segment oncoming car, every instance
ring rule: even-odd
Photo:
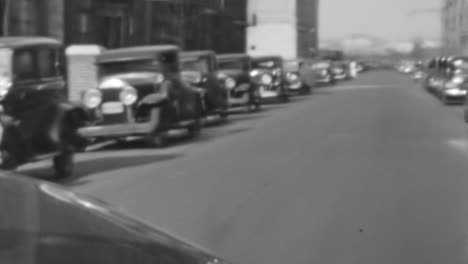
[[[131,137],[142,137],[149,147],[161,147],[167,143],[167,132],[173,129],[187,129],[191,136],[197,135],[201,129],[203,114],[202,94],[196,89],[181,80],[179,66],[179,48],[171,45],[144,46],[116,49],[105,51],[96,57],[100,80],[98,87],[88,89],[83,95],[83,102],[92,113],[94,122],[88,126],[80,129],[80,133],[84,136],[91,139],[125,139]]]

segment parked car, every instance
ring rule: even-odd
[[[350,71],[349,66],[349,62],[345,61],[334,61],[332,65],[332,70],[334,77],[335,80],[347,80],[351,79]]]
[[[335,76],[334,76],[332,68],[332,63],[331,61],[327,61],[319,60],[321,61],[316,61],[312,63],[310,67],[315,74],[316,78],[318,84],[332,85],[336,84]]]
[[[427,78],[426,84],[429,90],[439,97],[442,103],[446,105],[451,104],[461,104],[465,102],[467,96],[468,58],[464,57],[440,57],[442,58],[437,58],[429,63],[429,70],[430,74]]]
[[[37,37],[6,37],[0,39],[0,106],[0,120],[3,130],[0,148],[2,155],[2,169],[11,170],[29,162],[46,159],[53,159],[53,165],[56,179],[70,177],[73,172],[73,159],[75,151],[84,147],[87,142],[77,134],[77,129],[87,121],[87,110],[80,105],[69,102],[67,96],[68,91],[66,79],[64,50],[61,43],[53,39]]]
[[[182,79],[194,86],[200,89],[204,96],[204,115],[209,116],[218,115],[222,118],[227,118],[229,109],[228,92],[224,83],[218,79],[218,67],[216,58],[216,54],[212,51],[194,51],[190,52],[182,52],[181,55]]]
[[[89,139],[116,139],[121,140],[130,137],[142,137],[148,147],[161,147],[167,143],[167,132],[173,129],[187,129],[192,137],[196,135],[201,131],[203,114],[202,94],[194,87],[190,86],[183,81],[180,76],[179,48],[170,45],[142,46],[107,50],[96,57],[100,80],[98,87],[89,88],[83,95],[83,102],[92,113],[95,121],[90,125],[80,129],[80,133]]]
[[[289,94],[310,94],[312,90],[316,85],[316,79],[315,72],[311,69],[310,64],[312,62],[301,59],[295,59],[291,60],[286,60],[284,63],[284,70],[286,73],[286,80]]]
[[[252,59],[252,67],[251,76],[256,84],[260,86],[260,96],[263,102],[269,101],[289,102],[289,94],[287,88],[286,74],[283,69],[283,59],[279,56],[263,56],[261,57],[256,57]]]
[[[218,79],[223,83],[228,90],[228,102],[230,107],[246,107],[248,112],[257,111],[261,108],[261,101],[259,87],[256,83],[254,83],[250,75],[251,67],[251,58],[245,54],[224,54],[217,56],[218,68]]]
[[[228,262],[217,256],[211,251],[179,237],[160,228],[145,223],[121,210],[102,201],[77,194],[63,187],[14,174],[7,174],[3,172],[0,175],[0,206],[5,212],[0,215],[0,235],[1,246],[0,263],[56,264],[60,263],[75,264],[104,264],[165,263],[201,264],[227,264]]]

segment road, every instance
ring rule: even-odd
[[[172,147],[161,150],[144,150],[133,144],[122,149],[112,148],[78,156],[77,179],[66,184],[76,191],[92,195],[121,207],[132,215],[194,241],[237,263],[248,264],[313,263],[342,264],[367,264],[468,263],[468,127],[463,123],[461,107],[445,107],[404,76],[390,71],[363,74],[359,79],[331,88],[325,88],[308,97],[294,99],[293,104],[269,106],[258,114],[233,116],[229,124],[208,128],[196,142],[179,141]],[[40,175],[44,164],[37,164],[24,169],[26,173]]]

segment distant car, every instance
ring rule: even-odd
[[[260,88],[260,98],[265,102],[272,101],[285,102],[289,102],[289,94],[287,88],[286,74],[283,68],[283,61],[282,57],[278,56],[264,56],[260,57],[256,57],[252,59],[252,65],[251,76]]]
[[[160,46],[156,45],[124,48],[105,51],[96,57],[96,62],[98,66],[100,81],[98,87],[88,89],[83,96],[83,102],[93,114],[95,122],[79,130],[83,136],[92,139],[111,139],[124,140],[128,138],[137,137],[143,138],[148,147],[161,147],[167,143],[167,132],[173,129],[187,129],[192,137],[200,132],[202,125],[203,111],[202,94],[195,88],[182,81],[180,76],[179,47],[168,45]]]
[[[349,62],[345,61],[334,61],[332,65],[332,70],[334,77],[335,80],[347,80],[351,79],[349,66]]]
[[[228,91],[228,103],[230,108],[245,107],[248,112],[258,111],[261,107],[261,101],[259,87],[252,79],[250,75],[251,67],[251,58],[246,54],[225,54],[217,56],[218,70],[218,80],[223,83]]]
[[[316,61],[312,62],[310,66],[311,70],[315,73],[317,83],[320,84],[328,85],[332,85],[336,84],[335,75],[334,77],[332,62],[330,61],[325,61],[319,60],[321,61]]]
[[[446,105],[451,104],[463,104],[466,100],[468,92],[468,58],[464,57],[439,57],[429,62],[428,67],[428,71],[429,73],[424,84],[427,88],[430,91],[440,98],[441,102]]]
[[[192,51],[190,52],[182,52],[181,55],[182,79],[194,86],[201,89],[204,96],[204,115],[209,116],[218,115],[222,118],[227,118],[229,109],[228,95],[228,91],[224,83],[218,79],[218,66],[216,58],[216,54],[212,51]]]
[[[24,176],[1,172],[0,177],[0,206],[6,213],[0,214],[1,263],[31,263],[42,264],[46,263],[89,264],[98,264],[169,263],[198,264],[227,264],[227,262],[210,251],[164,230],[150,225],[128,214],[119,208],[113,207],[102,201],[77,194],[61,186],[31,179]]]
[[[87,109],[78,103],[73,103],[68,100],[68,87],[66,79],[66,63],[63,45],[58,41],[50,38],[32,37],[8,37],[0,39],[0,60],[2,64],[0,68],[0,121],[2,128],[2,141],[0,147],[2,155],[2,169],[13,170],[26,163],[39,160],[52,159],[55,172],[55,179],[61,179],[73,176],[73,161],[74,153],[86,145],[86,140],[80,137],[77,132],[78,128],[88,121]]]
[[[314,71],[310,67],[310,62],[302,59],[296,59],[292,60],[286,60],[284,63],[284,70],[286,73],[286,79],[288,90],[290,94],[310,94],[314,86],[316,86],[316,77]]]

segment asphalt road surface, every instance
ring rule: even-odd
[[[461,108],[444,106],[404,76],[393,72],[365,73],[354,81],[343,83],[336,87],[322,89],[309,97],[295,98],[292,104],[269,106],[258,114],[233,116],[229,123],[207,129],[197,141],[177,140],[172,147],[161,150],[141,149],[136,142],[120,148],[113,147],[78,156],[77,179],[66,184],[79,192],[86,193],[122,207],[132,215],[194,241],[239,264],[393,264],[468,263],[468,128],[463,122]],[[39,169],[45,164],[37,164],[24,169],[27,174],[40,175],[51,171]]]

